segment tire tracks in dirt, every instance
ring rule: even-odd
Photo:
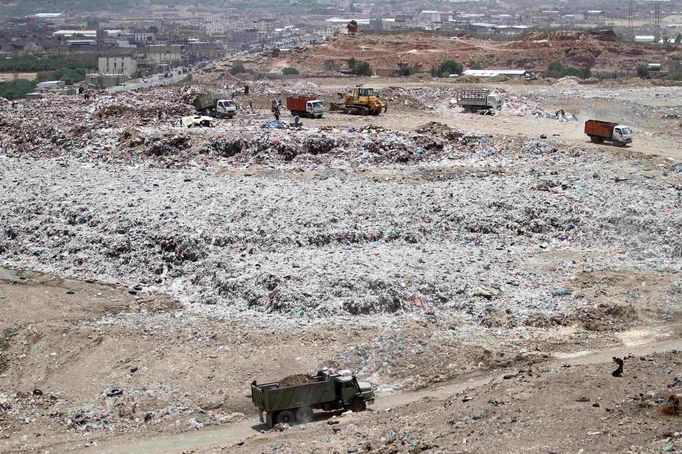
[[[105,441],[97,446],[81,449],[66,451],[79,454],[165,454],[189,452],[203,452],[209,449],[228,448],[236,444],[265,439],[277,439],[283,433],[271,432],[261,433],[262,426],[256,418],[216,427],[192,432],[138,439],[117,439]],[[427,398],[436,401],[442,401],[457,393],[476,388],[498,381],[502,381],[505,374],[516,371],[510,368],[451,382],[439,387],[381,396],[373,407],[374,411],[396,408]],[[639,345],[617,347],[595,351],[586,351],[555,356],[544,363],[537,364],[551,367],[590,365],[610,363],[614,356],[621,357],[632,355],[646,355],[674,350],[682,350],[682,337],[677,336],[673,338]],[[318,424],[328,418],[319,417],[311,424]],[[674,328],[678,325],[669,325],[664,328]]]

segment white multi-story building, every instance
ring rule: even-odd
[[[122,74],[128,78],[132,78],[136,76],[138,71],[138,64],[137,60],[129,56],[106,56],[104,57],[99,57],[98,62],[98,72],[101,74]]]
[[[226,22],[222,21],[211,21],[205,23],[205,30],[208,35],[221,35],[226,33],[228,29]]]

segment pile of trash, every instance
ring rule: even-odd
[[[577,118],[573,115],[564,111],[563,109],[555,112],[551,112],[542,107],[539,103],[531,100],[527,97],[523,96],[506,94],[504,98],[504,102],[499,114],[510,116],[529,117],[534,118],[553,119],[564,122],[577,121]]]
[[[140,293],[162,291],[176,296],[194,311],[220,317],[243,313],[280,314],[295,322],[330,317],[413,313],[465,317],[477,323],[482,314],[508,310],[509,323],[521,324],[530,316],[581,307],[587,301],[555,290],[567,286],[563,273],[537,273],[527,265],[542,250],[600,249],[621,251],[615,259],[607,254],[589,260],[592,267],[646,266],[653,272],[678,260],[668,246],[676,243],[682,220],[676,207],[677,191],[663,179],[631,178],[624,183],[614,182],[625,171],[623,159],[582,149],[561,148],[543,141],[504,141],[484,136],[463,136],[442,125],[431,123],[419,128],[425,134],[366,128],[354,130],[259,130],[253,138],[240,137],[213,143],[215,153],[234,163],[264,163],[278,176],[226,178],[217,166],[188,165],[181,168],[129,165],[95,165],[70,158],[32,160],[2,156],[3,184],[12,184],[12,191],[0,192],[0,223],[8,234],[0,238],[0,260],[8,266],[143,288]],[[185,147],[184,135],[168,135],[139,146],[147,154]],[[299,178],[297,171],[310,161],[310,177]],[[566,277],[581,266],[566,261]],[[628,166],[646,165],[641,162],[627,161]]]
[[[442,160],[451,154],[472,152],[469,144],[465,143],[463,134],[443,124],[431,122],[413,132],[395,131],[369,126],[357,128],[291,129],[287,123],[272,120],[263,124],[264,129],[250,136],[248,140],[237,139],[231,140],[220,137],[207,139],[206,149],[222,157],[229,156],[235,158],[231,163],[241,165],[253,163],[263,164],[284,163],[304,159],[307,163],[312,157],[317,165],[329,163],[333,160],[341,159],[349,163],[370,164],[410,163]]]
[[[377,92],[379,97],[389,102],[389,105],[398,105],[425,110],[443,110],[449,107],[449,100],[457,98],[457,94],[462,90],[455,88],[443,87],[406,88],[393,86],[380,89]]]
[[[344,128],[307,129],[294,127],[285,121],[271,120],[260,123],[223,123],[214,128],[200,128],[189,130],[176,123],[182,115],[194,113],[192,105],[168,100],[177,99],[191,100],[196,90],[191,88],[172,89],[160,88],[146,93],[117,93],[86,101],[76,97],[48,97],[36,103],[22,103],[13,111],[0,112],[0,140],[4,153],[10,156],[31,156],[36,158],[66,156],[74,157],[84,162],[139,162],[145,160],[165,167],[190,164],[197,157],[228,159],[235,164],[264,163],[285,163],[297,160],[310,161],[318,165],[340,158],[350,163],[372,164],[437,161],[461,152],[472,152],[470,143],[464,143],[462,134],[443,124],[430,123],[413,132],[395,131],[371,126]],[[80,103],[76,108],[66,109],[69,103]]]

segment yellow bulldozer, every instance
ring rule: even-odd
[[[379,115],[382,111],[387,112],[388,103],[380,99],[376,95],[373,88],[366,88],[359,85],[354,87],[351,93],[344,94],[340,92],[339,96],[344,100],[340,103],[332,103],[330,109],[334,111],[341,111],[347,114],[356,115]]]

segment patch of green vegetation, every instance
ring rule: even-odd
[[[432,67],[431,73],[433,77],[448,77],[453,74],[462,74],[463,70],[462,64],[453,60],[444,60],[439,64]]]
[[[354,75],[367,76],[373,76],[373,71],[369,63],[370,62],[357,60],[353,57],[348,60],[348,67]]]
[[[34,81],[23,79],[16,79],[0,83],[0,97],[11,100],[25,97],[29,93],[34,92],[36,85]]]
[[[650,71],[647,64],[639,64],[636,69],[637,73],[637,76],[641,78],[649,78],[650,76]]]
[[[98,56],[94,54],[71,54],[69,55],[18,55],[4,58],[0,58],[0,72],[30,72],[53,71],[69,68],[69,69],[88,68],[93,69],[97,68],[97,62]]]
[[[229,71],[234,75],[246,72],[244,64],[241,60],[235,60],[236,61],[233,61],[231,70]]]
[[[291,67],[287,67],[283,69],[282,72],[285,75],[296,75],[300,74],[298,70],[295,68]]]
[[[577,67],[565,66],[559,62],[556,61],[549,64],[545,74],[548,77],[559,78],[568,76],[572,76],[584,79],[591,77],[591,67],[582,67],[584,68]]]
[[[36,78],[36,82],[40,82],[52,80],[59,80],[63,81],[67,84],[72,84],[83,81],[88,71],[87,68],[65,68],[54,71],[49,71],[39,72]]]

